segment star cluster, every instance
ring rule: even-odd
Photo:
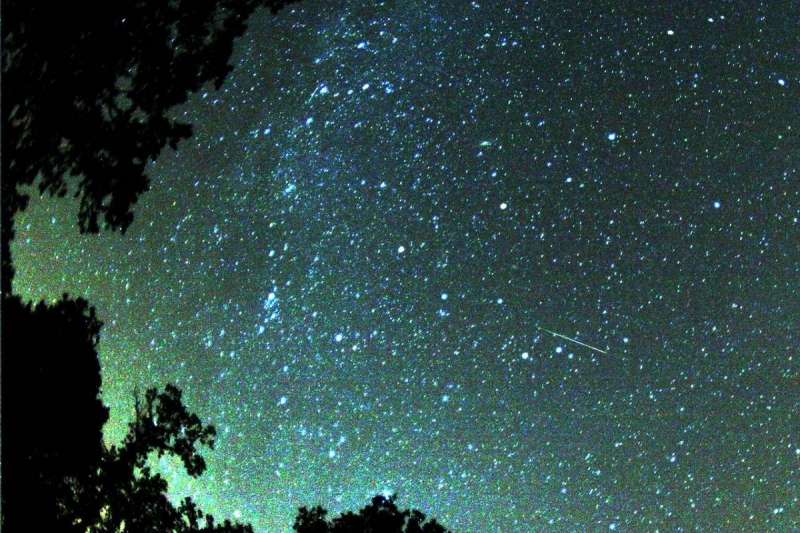
[[[173,382],[184,390],[188,406],[220,431],[208,474],[196,481],[179,476],[179,465],[162,464],[178,493],[193,494],[209,512],[253,523],[258,532],[288,532],[297,506],[321,504],[334,511],[361,508],[376,492],[399,493],[401,506],[419,507],[457,532],[562,532],[787,531],[800,522],[800,241],[798,5],[787,2],[402,2],[356,3],[306,0],[273,16],[260,12],[237,46],[234,70],[221,91],[201,91],[179,112],[195,123],[195,136],[151,166],[152,191],[142,197],[129,233],[80,237],[69,201],[38,201],[18,222],[15,290],[30,298],[52,298],[66,291],[89,298],[105,321],[101,344],[105,401],[113,407],[109,439],[120,438],[131,411],[133,389]]]

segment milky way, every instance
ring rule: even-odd
[[[219,518],[238,516],[261,532],[289,532],[297,506],[321,504],[334,511],[361,508],[375,493],[398,493],[400,507],[418,507],[459,533],[753,531],[788,532],[800,522],[800,143],[799,3],[790,2],[621,2],[394,2],[372,3],[304,1],[277,15],[257,14],[235,50],[234,70],[221,91],[203,90],[178,112],[194,122],[196,135],[149,167],[153,190],[142,197],[129,233],[79,237],[74,206],[65,201],[36,203],[19,221],[15,290],[31,298],[52,298],[66,291],[89,298],[105,322],[100,346],[105,400],[113,409],[108,439],[119,439],[132,410],[132,390],[173,382],[184,390],[187,405],[220,431],[207,474],[194,482],[178,475],[172,463],[162,465],[178,494],[191,494]]]

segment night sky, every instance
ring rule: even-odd
[[[375,493],[399,493],[399,506],[420,508],[458,533],[795,531],[800,521],[800,145],[800,3],[794,2],[627,2],[462,1],[358,2],[305,0],[276,16],[259,12],[235,50],[234,70],[221,91],[200,91],[179,112],[195,124],[195,136],[151,165],[152,190],[141,198],[128,234],[78,235],[75,206],[67,201],[38,202],[18,219],[15,290],[27,297],[53,299],[65,291],[90,299],[105,322],[100,345],[105,400],[113,409],[107,437],[119,440],[132,413],[133,389],[177,383],[189,408],[220,431],[207,474],[195,482],[174,474],[177,465],[163,463],[177,494],[191,494],[219,519],[238,517],[263,533],[288,533],[298,506],[321,504],[334,512],[360,509]]]

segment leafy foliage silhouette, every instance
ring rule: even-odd
[[[134,421],[130,423],[128,433],[119,447],[113,446],[106,451],[100,470],[102,512],[95,530],[108,533],[124,530],[130,532],[189,532],[252,533],[252,526],[226,521],[220,525],[215,523],[214,517],[201,511],[190,498],[185,498],[176,509],[167,497],[168,484],[161,475],[154,472],[149,462],[154,456],[159,458],[169,454],[180,458],[189,476],[198,477],[206,470],[206,464],[197,447],[202,445],[213,449],[215,430],[213,426],[204,426],[196,415],[187,411],[183,404],[181,391],[173,385],[167,385],[163,393],[153,388],[146,390],[143,403],[137,395]]]
[[[300,508],[292,528],[298,533],[451,533],[434,519],[426,522],[426,516],[418,510],[400,510],[395,503],[396,495],[387,498],[381,495],[377,495],[359,513],[347,512],[331,520],[326,520],[327,510],[319,506],[311,509],[304,507]]]
[[[137,397],[134,421],[120,446],[105,447],[101,433],[109,412],[100,398],[101,378],[97,349],[102,324],[86,301],[65,295],[56,303],[25,304],[11,292],[14,272],[11,250],[16,215],[27,208],[31,189],[54,196],[74,195],[79,201],[77,219],[80,232],[96,233],[102,228],[124,232],[133,221],[133,206],[150,185],[144,169],[168,145],[175,149],[180,141],[191,136],[192,128],[169,113],[210,81],[218,89],[231,69],[229,62],[235,38],[245,33],[247,18],[260,6],[275,12],[296,0],[165,0],[146,2],[135,0],[83,4],[17,0],[4,0],[2,32],[2,132],[0,236],[2,259],[2,365],[3,443],[2,530],[12,533],[23,530],[61,532],[190,532],[251,533],[251,526],[225,521],[220,525],[187,497],[175,507],[167,496],[168,483],[150,465],[151,457],[178,456],[190,476],[199,477],[207,468],[198,446],[213,448],[214,427],[205,425],[184,407],[180,389],[168,384],[163,392],[149,388],[142,399]],[[294,527],[299,532],[447,533],[444,528],[418,511],[398,511],[393,498],[377,497],[358,514],[347,513],[328,523],[323,508],[301,509]]]
[[[185,408],[180,389],[168,384],[163,392],[148,388],[142,401],[137,396],[135,415],[120,446],[104,447],[102,429],[108,418],[108,409],[100,399],[101,382],[100,365],[96,350],[102,325],[92,307],[83,299],[72,299],[66,294],[54,304],[23,304],[19,296],[4,296],[2,307],[3,371],[3,447],[2,531],[99,532],[191,532],[250,533],[250,526],[227,521],[216,525],[213,516],[202,512],[191,499],[184,499],[176,508],[167,497],[168,483],[150,468],[149,459],[170,454],[180,459],[189,475],[198,478],[207,467],[197,448],[203,445],[213,449],[215,430]]]
[[[101,433],[109,412],[100,399],[100,366],[96,351],[101,324],[86,300],[65,297],[53,304],[25,304],[11,292],[14,270],[11,252],[15,216],[27,208],[30,191],[62,197],[70,193],[79,199],[78,225],[81,232],[98,232],[101,227],[124,232],[133,220],[132,207],[150,185],[144,169],[168,145],[172,147],[191,135],[191,126],[169,115],[172,109],[211,81],[218,89],[231,69],[229,62],[235,38],[243,34],[247,18],[260,6],[275,12],[294,0],[164,0],[149,2],[130,0],[101,3],[46,3],[40,0],[4,0],[2,32],[2,168],[0,217],[2,317],[2,364],[3,444],[2,527],[4,531],[118,531],[123,524],[126,531],[249,531],[249,527],[226,522],[218,526],[189,499],[174,508],[166,497],[167,483],[147,465],[147,454],[180,456],[189,475],[199,476],[206,466],[195,447],[213,444],[213,429],[186,411],[179,391],[171,386],[163,393],[148,389],[142,404],[137,403],[135,429],[119,448],[105,449]]]
[[[97,3],[44,2],[40,0],[4,0],[2,32],[2,219],[3,293],[10,293],[13,270],[9,246],[14,236],[13,217],[26,208],[29,198],[27,187],[36,183],[40,194],[63,196],[71,192],[79,199],[78,221],[81,232],[98,232],[101,224],[108,229],[125,231],[133,219],[132,206],[150,186],[144,168],[168,145],[174,148],[192,133],[191,126],[170,116],[168,112],[210,81],[218,89],[232,68],[229,64],[235,38],[245,33],[247,19],[260,5],[276,12],[294,0],[160,0],[145,2],[131,0]]]

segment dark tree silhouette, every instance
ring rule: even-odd
[[[318,506],[310,510],[306,507],[300,508],[292,528],[298,533],[450,533],[434,519],[426,522],[426,516],[418,510],[408,510],[400,511],[395,503],[396,495],[388,498],[378,495],[373,498],[371,503],[362,509],[358,514],[347,512],[332,520],[326,520],[327,512],[324,508]]]
[[[123,529],[127,532],[193,532],[250,533],[253,529],[248,525],[225,521],[222,525],[216,524],[212,515],[202,512],[190,498],[185,498],[176,509],[167,497],[168,484],[161,475],[153,472],[147,460],[169,454],[180,458],[189,476],[198,477],[205,471],[206,464],[196,447],[203,445],[213,449],[215,430],[213,426],[204,426],[196,415],[188,412],[183,404],[181,391],[173,385],[167,385],[164,392],[148,389],[142,403],[137,396],[134,421],[129,424],[128,434],[120,446],[109,448],[104,456],[100,470],[102,510],[95,531],[112,533]]]
[[[25,208],[29,199],[26,186],[36,184],[40,193],[61,196],[73,193],[79,200],[78,224],[82,232],[97,232],[102,225],[108,229],[125,231],[133,219],[132,206],[149,185],[144,166],[156,158],[167,144],[173,147],[191,135],[191,126],[169,116],[169,111],[209,81],[219,88],[232,67],[228,64],[235,38],[243,34],[247,18],[261,5],[275,12],[293,0],[195,0],[188,2],[174,0],[91,2],[45,2],[41,0],[4,0],[2,32],[2,214],[0,225],[2,236],[2,292],[10,295],[13,270],[9,246],[14,236],[13,217]]]
[[[3,419],[2,461],[3,465],[2,531],[38,531],[85,533],[89,527],[98,532],[134,532],[176,532],[213,531],[231,533],[251,532],[250,526],[225,522],[219,525],[187,498],[176,509],[167,497],[168,484],[159,474],[153,473],[147,462],[150,457],[171,454],[181,459],[189,475],[197,477],[207,468],[197,448],[202,444],[213,448],[214,427],[205,425],[183,405],[180,390],[169,384],[162,393],[149,388],[142,403],[137,400],[134,420],[130,425],[128,435],[119,447],[105,448],[102,438],[102,427],[108,418],[108,410],[99,398],[101,379],[96,349],[102,324],[97,320],[94,309],[81,299],[74,300],[65,295],[55,304],[22,304],[18,297],[4,297],[2,310],[3,374],[14,376],[15,380],[4,380],[2,391]]]
[[[96,532],[133,532],[179,532],[212,531],[228,533],[248,533],[251,526],[229,523],[217,524],[188,498],[175,508],[167,497],[168,483],[148,466],[148,458],[171,454],[181,459],[189,476],[198,477],[207,468],[198,446],[213,447],[214,427],[205,425],[183,405],[181,391],[169,384],[163,393],[149,388],[141,402],[137,397],[135,417],[121,446],[105,448],[101,429],[108,418],[108,409],[100,399],[101,382],[100,365],[96,350],[102,325],[85,299],[72,299],[66,294],[54,304],[23,304],[16,295],[2,298],[3,381],[2,500],[2,531],[37,531],[85,533],[90,526]]]
[[[97,513],[99,509],[97,468],[103,457],[102,427],[108,418],[108,411],[99,398],[101,382],[100,367],[96,351],[101,325],[93,309],[82,299],[74,300],[65,295],[53,305],[22,303],[18,297],[4,296],[2,304],[2,406],[3,426],[2,445],[3,485],[2,489],[3,531],[64,531],[70,530],[67,509],[83,514]]]
[[[199,475],[206,468],[194,444],[212,444],[212,434],[183,408],[177,388],[161,394],[148,391],[143,408],[160,413],[156,424],[140,423],[150,411],[137,411],[138,431],[119,448],[104,449],[101,432],[109,412],[99,398],[101,379],[96,349],[101,324],[85,300],[65,298],[53,304],[25,304],[12,293],[13,265],[11,253],[15,216],[26,208],[31,190],[56,196],[73,195],[79,199],[78,224],[81,232],[97,232],[101,227],[124,232],[133,219],[132,207],[149,185],[144,167],[167,147],[191,135],[191,126],[175,119],[169,112],[208,82],[219,88],[230,69],[229,61],[235,38],[244,32],[246,19],[261,5],[275,12],[294,0],[152,0],[123,0],[101,3],[56,3],[39,0],[3,0],[2,49],[2,132],[0,232],[2,315],[2,530],[85,532],[88,527],[113,530],[124,522],[126,531],[200,530],[245,531],[248,527],[227,523],[217,526],[188,499],[175,510],[165,497],[166,483],[142,462],[143,453],[173,453],[182,458],[190,475]]]
[[[12,293],[13,265],[11,253],[15,216],[26,209],[31,189],[60,198],[70,193],[80,200],[77,219],[80,232],[98,232],[101,227],[124,232],[133,220],[132,207],[150,185],[144,169],[168,145],[173,148],[192,133],[191,126],[170,115],[170,111],[210,81],[218,89],[231,69],[229,62],[235,38],[243,34],[246,20],[259,5],[276,11],[295,0],[123,0],[101,3],[46,3],[41,0],[4,0],[2,32],[2,131],[0,235],[2,259],[2,364],[3,446],[2,529],[7,532],[28,531],[69,532],[190,532],[251,533],[250,526],[226,521],[220,526],[187,497],[176,508],[167,496],[168,484],[148,463],[150,457],[170,454],[180,458],[189,475],[197,477],[207,468],[197,446],[213,446],[214,429],[186,410],[179,390],[169,384],[163,393],[149,388],[141,402],[137,397],[135,417],[121,446],[105,448],[101,432],[109,412],[100,399],[100,367],[96,351],[101,324],[87,301],[65,297],[53,304],[24,304]],[[447,533],[444,528],[418,511],[399,511],[392,498],[377,497],[358,514],[347,513],[329,522],[323,509],[301,509],[294,527],[298,533]]]

